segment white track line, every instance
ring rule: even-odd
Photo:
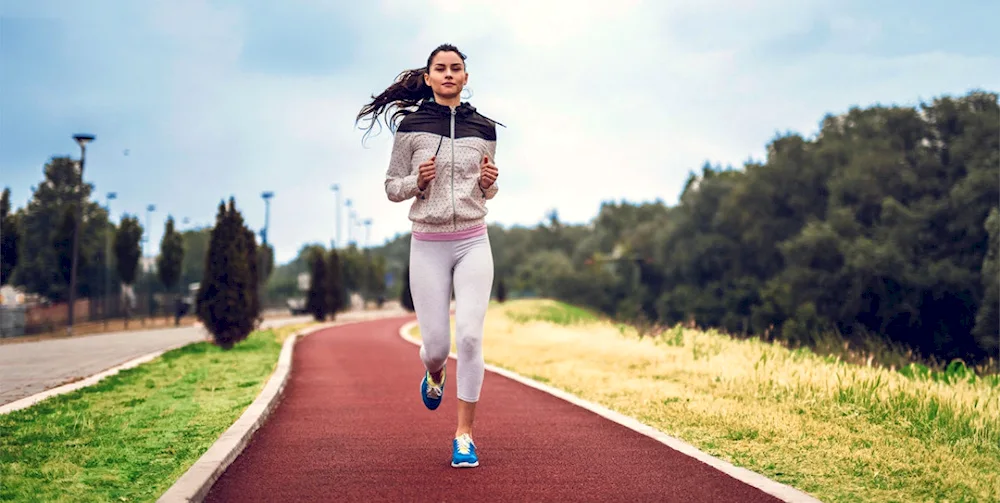
[[[550,394],[594,413],[602,417],[654,439],[677,451],[696,459],[742,482],[789,503],[821,503],[818,499],[790,486],[772,480],[761,475],[710,455],[679,439],[670,436],[635,419],[592,402],[587,401],[564,391],[541,383],[514,372],[486,363],[485,369],[525,385]],[[404,324],[399,331],[401,338],[417,346],[421,345],[421,341],[409,335],[410,330],[419,324],[415,321]],[[453,351],[448,356],[453,359],[457,359],[457,355]]]

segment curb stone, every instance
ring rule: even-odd
[[[562,399],[655,440],[679,452],[704,463],[740,481],[787,503],[822,503],[818,499],[793,487],[777,482],[759,474],[712,456],[681,440],[664,433],[635,419],[569,393],[526,377],[515,372],[486,363],[486,370],[503,376],[517,382]],[[399,334],[402,339],[420,347],[421,341],[408,333],[419,324],[414,320],[403,325],[399,330]],[[449,352],[449,358],[457,360],[457,353]]]
[[[262,390],[255,399],[240,416],[178,480],[159,498],[156,502],[183,502],[202,501],[214,483],[243,450],[249,442],[253,434],[264,422],[278,404],[290,373],[292,352],[298,338],[332,327],[332,322],[304,328],[288,336],[282,346],[275,369]]]
[[[202,502],[218,479],[249,443],[254,433],[264,424],[271,413],[279,404],[291,370],[294,346],[299,339],[314,333],[331,328],[368,322],[381,318],[378,315],[357,320],[328,322],[307,327],[292,334],[284,341],[275,369],[262,390],[242,414],[179,479],[157,499],[157,503],[175,503]],[[385,316],[391,318],[397,316]]]

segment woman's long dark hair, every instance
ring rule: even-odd
[[[427,73],[434,57],[440,52],[454,52],[459,55],[464,62],[467,56],[452,44],[441,44],[431,52],[424,67],[406,70],[399,74],[394,83],[379,95],[371,95],[372,101],[363,107],[356,118],[356,125],[363,118],[370,115],[368,126],[361,129],[366,129],[365,138],[370,133],[373,126],[378,122],[381,131],[381,124],[377,118],[381,115],[393,133],[402,117],[410,113],[424,101],[433,98],[433,91],[424,81],[424,74]],[[390,119],[388,115],[391,108],[396,108]]]

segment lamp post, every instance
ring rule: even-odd
[[[267,237],[269,226],[269,210],[270,200],[274,195],[274,193],[270,191],[266,191],[261,194],[261,196],[265,203],[265,223],[263,228],[261,232],[262,242],[265,248],[268,242]]]
[[[81,149],[81,157],[79,163],[80,171],[79,192],[76,203],[76,212],[74,225],[73,246],[71,265],[71,274],[69,292],[68,319],[67,322],[67,334],[72,335],[74,320],[74,306],[76,298],[76,280],[78,263],[80,226],[82,221],[83,189],[83,180],[85,160],[86,145],[95,139],[94,135],[86,134],[78,134],[73,136],[74,140],[77,142]]]
[[[156,206],[153,204],[148,204],[146,210],[146,234],[145,243],[143,249],[143,258],[142,263],[143,276],[147,276],[149,264],[146,254],[150,252],[148,248],[151,244],[151,234],[150,221],[151,213],[156,210]],[[152,299],[153,301],[153,282],[150,277],[146,277],[147,285],[147,303],[148,301],[147,310],[148,313],[151,317],[153,313]]]
[[[354,236],[355,232],[355,227],[359,224],[356,210],[350,211],[349,228],[350,232],[349,237],[350,244],[357,246],[357,240]]]
[[[347,198],[346,203],[346,207],[348,210],[347,242],[348,244],[351,242],[353,233],[352,232],[352,224],[351,215],[354,213],[349,210],[352,208],[352,200]]]
[[[368,218],[363,222],[366,228],[365,239],[365,249],[369,248],[370,244],[370,232],[372,223],[372,219]]]
[[[105,268],[104,272],[105,278],[104,301],[104,310],[105,326],[107,326],[108,320],[110,290],[111,290],[110,284],[111,270],[110,266],[111,262],[110,258],[112,253],[111,246],[111,233],[110,228],[113,224],[111,222],[111,209],[110,205],[112,200],[116,199],[117,195],[114,191],[106,194],[106,205],[108,216],[108,229],[106,233]]]
[[[261,306],[266,306],[266,293],[264,276],[266,265],[264,252],[258,255],[258,264],[257,268],[258,280],[257,288]],[[265,252],[269,252],[268,246],[269,216],[270,201],[274,194],[272,191],[264,191],[261,196],[265,203],[265,221],[264,226],[261,232],[262,244],[262,248]]]
[[[331,189],[336,195],[336,235],[334,243],[331,248],[335,249],[342,244],[341,241],[341,194],[339,184],[332,184]]]

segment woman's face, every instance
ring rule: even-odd
[[[464,63],[459,55],[454,52],[442,51],[435,55],[425,77],[425,83],[432,88],[435,95],[441,98],[450,99],[459,97],[468,80],[468,75],[465,71]]]

